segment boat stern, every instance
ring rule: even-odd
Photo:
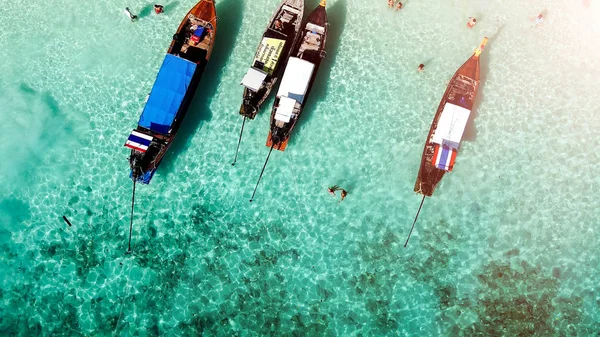
[[[134,173],[134,169],[130,169],[130,173],[129,177],[133,180],[135,179],[137,183],[138,182],[144,184],[149,184],[153,176],[156,171],[156,169],[152,169],[142,173],[143,174],[138,174],[134,179],[133,171]]]
[[[239,112],[240,114],[241,115],[250,119],[254,119],[258,113],[259,107],[252,102],[251,98],[244,98]]]
[[[284,140],[281,140],[276,134],[275,137],[271,131],[270,131],[267,139],[266,146],[270,148],[271,147],[272,147],[277,150],[281,151],[285,151],[286,148],[289,140],[289,137]]]
[[[154,137],[138,130],[133,130],[130,134],[124,146],[131,149],[131,153],[129,158],[130,168],[130,178],[134,179],[138,182],[145,184],[148,184],[156,171],[156,167],[150,165],[158,151],[157,144],[153,143]]]
[[[432,196],[435,187],[430,184],[423,181],[417,181],[414,188],[414,192],[421,194],[425,196]]]

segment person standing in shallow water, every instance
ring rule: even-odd
[[[421,72],[425,69],[424,68],[425,65],[424,64],[420,64],[418,67],[417,71],[420,72]]]

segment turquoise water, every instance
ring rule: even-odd
[[[266,155],[269,114],[264,112],[247,124],[237,165],[231,166],[240,126],[241,81],[277,0],[218,0],[219,29],[213,57],[179,137],[150,185],[137,187],[132,255],[127,255],[131,184],[124,141],[136,122],[173,32],[194,1],[165,2],[166,14],[154,16],[150,4],[138,0],[97,2],[18,0],[4,2],[0,22],[0,114],[2,121],[0,149],[0,271],[0,334],[7,336],[155,336],[323,336],[517,336],[588,336],[600,334],[600,235],[598,231],[600,180],[597,175],[600,117],[598,90],[600,83],[600,1],[532,1],[408,0],[400,13],[388,8],[386,1],[330,0],[327,7],[331,25],[327,53],[307,107],[285,153],[274,152],[253,203],[248,202]],[[402,247],[420,200],[413,188],[427,131],[448,80],[486,35],[491,39],[481,59],[482,80],[475,116],[454,168],[425,203],[408,248]],[[342,185],[350,194],[341,204],[326,192],[327,185]],[[132,24],[122,12],[128,5],[141,19]],[[532,20],[540,12],[547,14],[543,24],[534,29]],[[469,16],[477,16],[478,24],[469,31],[465,26]],[[416,73],[418,63],[426,63],[425,72]],[[74,225],[69,228],[61,219],[65,214]],[[311,0],[305,6],[311,11],[319,1]]]

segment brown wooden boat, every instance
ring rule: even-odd
[[[163,158],[173,142],[191,103],[212,52],[216,35],[217,23],[216,12],[214,0],[200,0],[187,14],[177,29],[155,81],[139,120],[137,128],[131,132],[124,146],[131,148],[130,163],[130,176],[133,181],[133,190],[128,253],[131,251],[131,241],[136,181],[148,185]]]
[[[488,41],[487,36],[468,60],[459,68],[450,81],[439,105],[430,128],[424,148],[420,167],[415,185],[414,191],[423,195],[423,197],[406,242],[405,248],[407,244],[426,196],[431,196],[435,188],[445,174],[453,169],[454,163],[466,125],[469,119],[478,90],[480,82],[480,55]]]
[[[260,108],[278,80],[290,54],[297,41],[303,17],[304,7],[304,0],[283,0],[270,19],[254,57],[252,65],[244,77],[241,83],[244,87],[243,100],[239,113],[246,118],[254,119]]]
[[[298,40],[304,12],[304,0],[283,0],[273,14],[263,34],[253,59],[252,65],[248,70],[243,78],[241,83],[244,87],[242,104],[239,113],[244,117],[239,137],[238,144],[232,166],[236,163],[246,119],[254,119],[263,104],[278,81],[290,55]]]
[[[145,184],[149,183],[160,163],[173,141],[187,112],[212,52],[216,34],[216,12],[213,0],[201,0],[187,14],[179,26],[174,36],[139,120],[138,126],[130,135],[125,146],[131,148],[130,165],[131,171],[130,175],[134,180]]]
[[[479,86],[480,68],[479,57],[489,39],[485,38],[481,44],[474,53],[458,70],[453,76],[449,83],[432,122],[423,151],[422,159],[414,191],[427,196],[431,196],[436,186],[441,180],[445,173],[452,170],[456,156],[466,124],[469,118]]]
[[[307,101],[321,62],[325,55],[325,49],[328,23],[326,11],[326,0],[322,0],[318,6],[311,12],[301,32],[301,36],[292,52],[287,64],[271,113],[271,126],[266,146],[282,151],[286,148],[290,135],[300,116]]]
[[[325,49],[328,25],[326,10],[326,0],[322,0],[318,6],[310,13],[300,32],[300,37],[292,50],[279,87],[272,110],[270,130],[266,144],[270,149],[250,201],[252,201],[273,149],[284,151],[287,145],[290,136],[305,106],[321,62],[325,55]]]

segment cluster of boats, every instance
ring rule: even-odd
[[[266,144],[270,149],[252,196],[252,200],[273,149],[284,151],[305,106],[322,60],[325,56],[328,23],[326,9],[326,0],[322,1],[303,21],[304,0],[283,0],[272,16],[263,34],[251,65],[242,80],[243,99],[239,112],[243,119],[233,165],[235,165],[246,121],[254,119],[277,83],[281,79],[271,111],[270,129]],[[130,161],[130,176],[133,181],[133,189],[131,221],[133,215],[136,182],[148,184],[172,143],[183,121],[211,55],[215,41],[217,29],[217,20],[214,0],[201,0],[188,12],[175,33],[139,120],[137,128],[130,133],[125,146],[131,149]],[[449,84],[432,123],[423,153],[421,165],[414,191],[430,197],[445,172],[452,170],[461,139],[474,102],[479,84],[479,57],[486,43],[487,37],[475,52],[455,74]],[[130,250],[132,223],[131,222],[129,244]]]

